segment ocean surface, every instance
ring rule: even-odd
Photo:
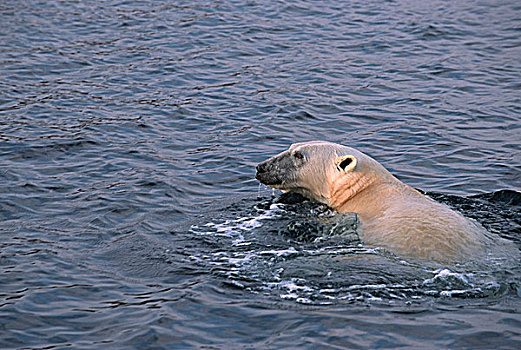
[[[5,349],[162,349],[187,348],[228,349],[377,349],[392,348],[521,349],[521,261],[514,255],[451,266],[417,262],[359,243],[355,233],[333,238],[322,234],[337,214],[315,203],[281,200],[280,193],[260,185],[255,179],[255,165],[298,141],[327,140],[357,148],[375,158],[400,179],[479,222],[491,232],[521,246],[521,2],[516,1],[230,1],[67,1],[5,0],[0,3],[0,348]]]

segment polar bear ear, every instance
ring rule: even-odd
[[[354,170],[357,164],[357,158],[352,155],[343,155],[345,156],[340,156],[335,159],[335,163],[339,171],[348,172]]]

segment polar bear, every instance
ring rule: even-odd
[[[477,256],[494,242],[494,238],[480,225],[468,219],[444,205],[426,197],[416,190],[400,181],[374,159],[356,149],[324,141],[315,141],[293,144],[289,149],[257,165],[256,178],[262,183],[284,191],[294,191],[308,198],[325,204],[340,213],[353,212],[358,214],[360,222],[359,235],[364,243],[385,248],[393,253],[438,262],[457,262]]]

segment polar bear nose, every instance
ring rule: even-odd
[[[256,167],[257,172],[262,173],[266,171],[267,166],[266,162],[261,162],[263,163],[259,163]]]

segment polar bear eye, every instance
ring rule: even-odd
[[[300,160],[304,158],[303,154],[300,152],[295,152],[294,155],[294,157]]]

